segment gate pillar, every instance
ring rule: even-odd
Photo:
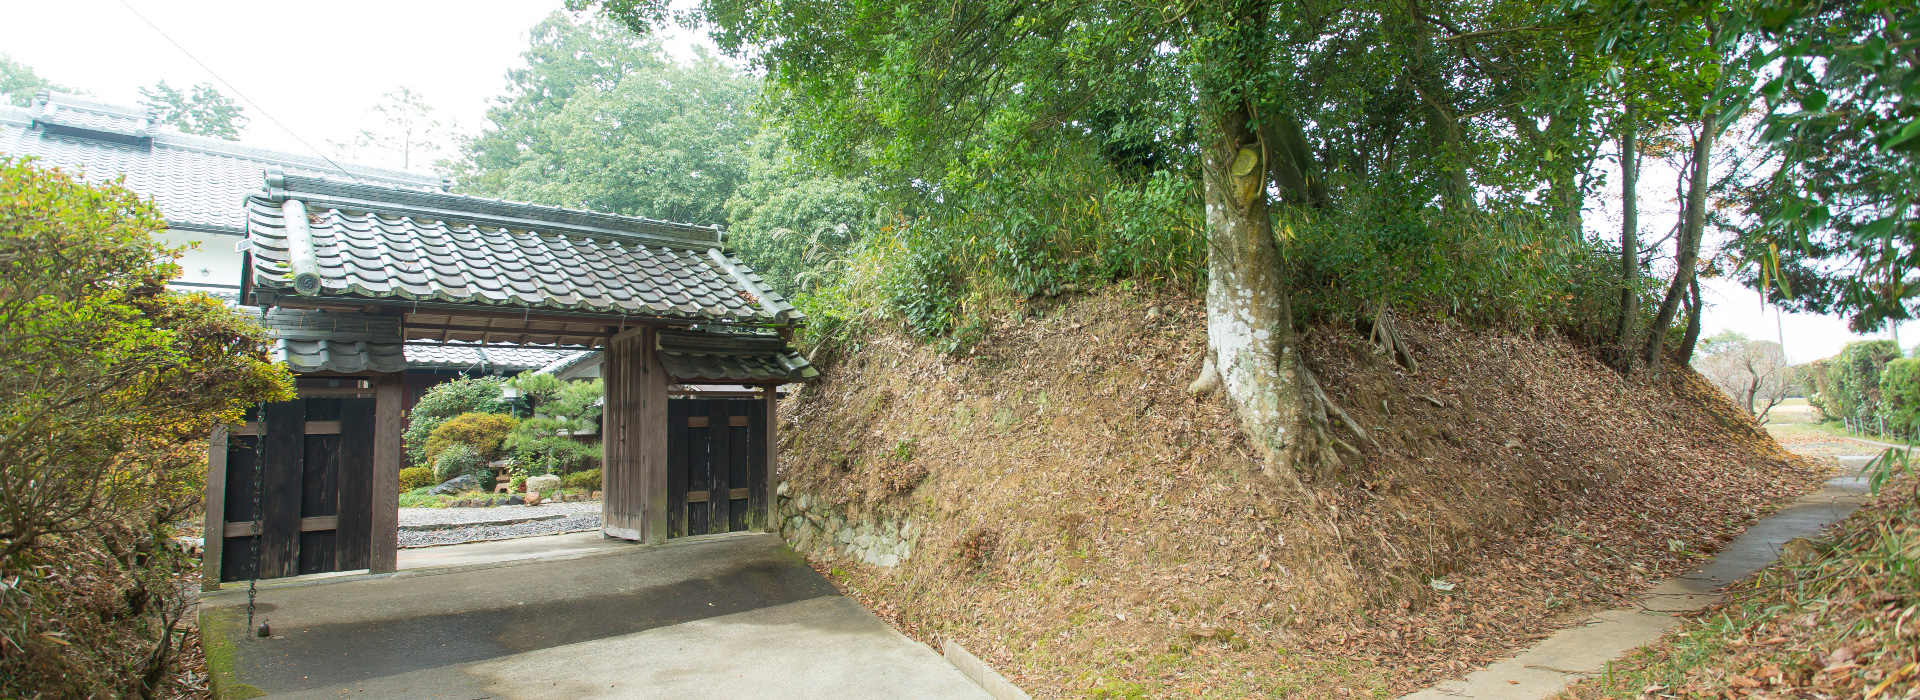
[[[654,353],[655,330],[642,326],[615,335],[605,346],[603,370],[605,390],[602,447],[603,532],[604,536],[653,543],[663,543],[667,536],[668,493],[667,478],[667,408],[669,376]]]

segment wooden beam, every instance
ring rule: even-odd
[[[221,570],[224,541],[214,533],[222,533],[225,514],[225,496],[227,476],[228,435],[226,426],[215,426],[208,442],[208,462],[206,479],[202,553],[203,560],[202,591],[212,591],[220,589]]]
[[[338,530],[338,516],[302,517],[299,522],[299,531],[304,532]],[[253,524],[252,520],[244,522],[232,522],[224,524],[223,537],[242,537],[251,535]]]
[[[375,381],[375,426],[372,476],[368,484],[372,506],[370,534],[369,569],[371,573],[389,573],[397,570],[398,496],[398,474],[402,460],[401,443],[404,426],[402,411],[402,385],[399,373],[379,376]]]
[[[340,434],[340,421],[304,421],[303,435],[331,435]],[[230,431],[233,436],[250,436],[259,435],[260,425],[258,421],[250,421],[241,426],[237,426]]]

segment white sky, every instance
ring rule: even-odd
[[[302,153],[313,153],[301,140],[330,156],[340,156],[328,141],[348,142],[359,129],[377,125],[366,111],[384,93],[404,85],[422,94],[443,119],[471,132],[483,124],[487,102],[505,89],[504,71],[520,64],[527,29],[561,6],[560,0],[468,1],[440,0],[336,0],[328,2],[271,2],[227,0],[125,0],[254,103],[242,103],[251,121],[241,138],[251,144]],[[107,101],[135,105],[139,88],[165,79],[177,88],[217,80],[117,0],[0,1],[0,50],[57,83],[87,90]],[[1756,338],[1784,338],[1788,355],[1794,363],[1829,356],[1854,337],[1839,318],[1790,314],[1780,321],[1771,309],[1762,309],[1754,293],[1729,280],[1711,280],[1702,291],[1710,303],[1703,323],[1705,335],[1729,328]],[[1673,172],[1649,160],[1641,182],[1643,237],[1658,238],[1673,223]],[[1612,196],[1593,202],[1588,226],[1604,230],[1619,209]],[[676,54],[685,55],[696,39],[676,30],[668,42]],[[390,166],[377,155],[361,154],[356,160]],[[285,125],[285,131],[266,118],[261,109]]]

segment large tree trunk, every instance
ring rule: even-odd
[[[1294,448],[1302,425],[1305,400],[1304,370],[1296,351],[1283,265],[1271,225],[1267,189],[1270,155],[1249,127],[1250,116],[1244,108],[1229,108],[1219,117],[1216,138],[1205,147],[1204,162],[1206,220],[1209,231],[1209,284],[1207,300],[1210,367],[1194,388],[1205,391],[1215,382],[1234,404],[1245,434],[1276,476],[1294,479]]]
[[[1700,122],[1700,131],[1693,143],[1686,207],[1676,258],[1676,272],[1650,329],[1643,359],[1656,374],[1661,369],[1665,338],[1683,299],[1687,297],[1695,277],[1699,250],[1704,229],[1706,196],[1709,185],[1709,159],[1714,136],[1713,125],[1718,116],[1710,111]]]
[[[1631,373],[1634,362],[1633,326],[1637,311],[1639,264],[1637,257],[1638,238],[1637,205],[1637,189],[1638,167],[1636,111],[1630,101],[1625,107],[1624,126],[1619,137],[1621,151],[1622,195],[1621,291],[1619,305],[1619,318],[1616,333],[1616,343],[1620,353],[1620,370],[1624,373]]]

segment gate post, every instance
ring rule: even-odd
[[[657,544],[665,542],[668,533],[667,436],[667,371],[654,353],[655,329],[640,326],[615,335],[607,342],[603,357],[605,396],[602,418],[603,535]]]
[[[202,543],[203,570],[201,587],[203,591],[215,591],[220,589],[222,559],[224,547],[225,504],[228,446],[228,431],[226,426],[218,425],[213,428],[208,444],[208,457],[205,484],[205,512]]]
[[[401,376],[395,373],[380,375],[373,380],[375,391],[375,428],[372,473],[370,481],[371,513],[369,560],[369,573],[389,573],[397,570],[398,473],[401,461],[401,443],[404,426],[402,413]]]

